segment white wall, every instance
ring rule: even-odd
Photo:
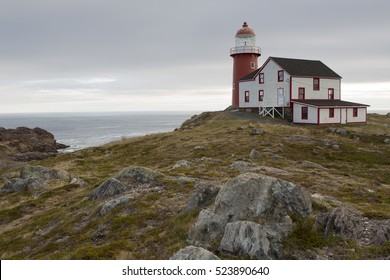
[[[305,105],[294,103],[293,106],[293,122],[296,123],[302,123],[313,124],[317,124],[318,114],[317,108]],[[302,107],[308,107],[308,119],[302,119],[301,117]]]
[[[320,91],[313,91],[313,78],[311,77],[306,78],[296,77],[292,77],[292,99],[298,99],[298,89],[301,87],[305,88],[305,99],[328,99],[328,89],[333,87],[334,91],[334,99],[339,100],[341,99],[340,86],[340,79],[334,79],[320,78]]]
[[[339,108],[334,108],[334,117],[332,118],[329,117],[329,108],[319,108],[320,112],[319,114],[320,116],[320,123],[323,124],[334,124],[336,123],[338,124],[342,121],[340,120],[341,114],[341,109]]]
[[[290,104],[290,81],[289,83],[290,75],[286,72],[284,72],[284,82],[278,82],[278,71],[283,69],[279,66],[271,59],[265,66],[260,73],[264,73],[264,84],[259,84],[259,75],[257,75],[254,81],[245,81],[239,82],[239,108],[258,108],[263,105],[267,107],[279,107],[277,93],[278,95],[278,89],[283,88],[284,96],[284,106],[289,108]],[[264,97],[261,103],[258,98],[259,90],[264,90]],[[245,91],[249,91],[250,99],[249,97],[249,102],[245,102]]]
[[[353,117],[353,108],[347,108],[347,123],[365,123],[366,121],[366,108],[358,108],[358,113],[357,117]]]

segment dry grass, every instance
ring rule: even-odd
[[[231,119],[223,113],[213,113],[191,129],[126,139],[106,145],[62,155],[35,163],[41,165],[63,169],[87,182],[87,186],[70,185],[57,181],[39,195],[29,191],[17,194],[0,194],[0,223],[2,227],[0,234],[1,259],[34,259],[44,258],[59,259],[149,259],[168,258],[176,250],[185,245],[186,233],[196,218],[199,209],[184,215],[179,214],[194,187],[193,183],[181,184],[175,179],[180,176],[194,177],[206,180],[218,180],[224,182],[240,173],[228,166],[236,160],[246,160],[269,168],[258,172],[288,180],[306,187],[312,193],[317,192],[333,196],[339,200],[358,209],[370,217],[389,218],[390,208],[390,145],[383,142],[386,134],[390,134],[390,117],[369,115],[369,125],[343,126],[349,133],[345,136],[329,132],[326,126],[297,126],[278,120],[274,123]],[[102,203],[90,200],[89,193],[103,181],[129,165],[139,165],[158,170],[167,176],[162,180],[165,186],[164,192],[147,194],[132,201],[128,204],[119,206],[105,216],[98,214]],[[182,158],[192,162],[192,166],[172,169],[173,165]],[[259,159],[249,159],[251,149],[257,149],[262,155]],[[261,128],[266,132],[262,135],[250,135],[251,128]],[[324,168],[318,168],[302,165],[305,160],[319,164]],[[339,149],[333,149],[325,144],[330,141],[339,144]],[[278,175],[270,168],[278,168],[285,172]],[[0,172],[10,174],[14,169]],[[49,231],[41,236],[42,230]],[[358,251],[363,257],[365,251]]]

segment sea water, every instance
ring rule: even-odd
[[[62,152],[70,152],[89,147],[97,146],[124,138],[131,137],[140,136],[153,133],[171,131],[179,127],[187,119],[197,112],[114,112],[108,113],[104,113],[45,113],[23,114],[0,114],[0,127],[8,128],[25,127],[32,128],[39,127],[48,131],[53,134],[57,142],[71,146]]]

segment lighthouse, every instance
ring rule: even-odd
[[[255,32],[250,28],[246,22],[244,22],[242,28],[238,30],[235,36],[235,47],[231,48],[230,55],[233,59],[233,75],[232,98],[232,106],[237,108],[239,105],[239,91],[238,80],[239,80],[246,75],[252,72],[258,68],[258,58],[261,54],[260,52],[260,48],[256,46],[255,38],[256,38]]]

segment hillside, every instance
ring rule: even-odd
[[[361,214],[360,220],[374,224],[387,223],[390,217],[390,117],[370,114],[367,125],[341,126],[309,126],[293,125],[283,120],[264,118],[248,113],[210,112],[195,116],[183,124],[177,131],[132,138],[31,163],[35,168],[28,165],[20,173],[20,167],[0,170],[0,235],[1,259],[168,259],[177,251],[185,246],[191,226],[195,223],[202,208],[212,208],[216,194],[230,179],[247,172],[272,176],[301,186],[312,195],[312,213],[306,218],[292,216],[293,228],[289,235],[283,239],[283,258],[368,259],[381,259],[390,257],[390,235],[386,232],[380,242],[364,242],[353,234],[339,233],[326,234],[313,225],[325,213],[331,213],[335,208],[351,209]],[[239,258],[243,257],[226,254],[215,249],[215,253],[221,258]],[[120,193],[128,195],[120,201],[113,201]],[[132,182],[123,183],[123,177]],[[194,197],[203,197],[194,203]]]

